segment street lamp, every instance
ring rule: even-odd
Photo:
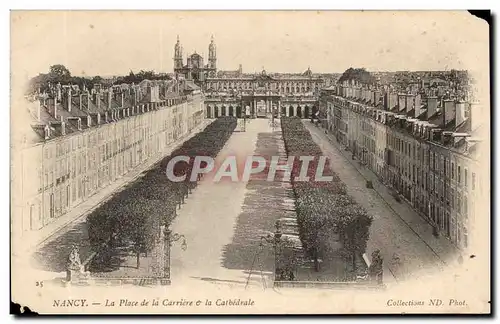
[[[280,263],[281,252],[282,246],[285,242],[282,238],[283,233],[282,232],[282,228],[281,224],[278,219],[275,224],[275,232],[266,236],[262,236],[260,245],[262,246],[265,242],[273,245],[275,252],[275,281],[279,281],[284,279],[284,272],[281,268]],[[290,279],[294,278],[293,277],[293,273],[291,273]]]
[[[160,272],[160,278],[165,279],[170,283],[170,255],[172,243],[178,241],[182,239],[181,248],[184,252],[187,248],[187,243],[186,238],[183,234],[173,233],[166,225],[161,225],[160,228],[160,240],[159,240],[161,248],[157,256],[159,258]]]

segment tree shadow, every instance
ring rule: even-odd
[[[55,272],[62,272],[66,270],[70,253],[74,245],[77,245],[80,249],[80,255],[82,262],[92,253],[90,244],[88,238],[87,226],[85,222],[75,223],[67,232],[52,240],[36,251],[33,255],[33,265],[36,269]]]
[[[127,242],[123,242],[122,244],[116,244],[102,249],[90,262],[86,269],[92,273],[101,273],[112,272],[117,270],[121,268],[131,268],[135,269],[136,267],[124,264],[128,257],[135,256],[135,252],[133,248],[133,245]]]
[[[223,248],[222,257],[222,267],[250,271],[258,271],[273,272],[275,260],[274,255],[274,247],[269,242],[260,247],[261,237],[275,231],[275,221],[283,217],[296,217],[294,212],[286,211],[282,205],[283,199],[290,195],[279,181],[267,182],[267,172],[265,177],[260,174],[251,175],[246,187],[247,191],[242,208],[242,212],[238,216],[232,242]],[[278,138],[275,134],[259,133],[254,155],[265,157],[268,162],[270,157],[279,155],[278,146]]]

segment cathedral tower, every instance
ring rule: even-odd
[[[217,62],[216,55],[216,44],[215,46],[213,35],[211,38],[211,42],[209,46],[209,56],[208,58],[209,64],[208,68],[216,70],[216,60]]]
[[[174,57],[174,71],[177,69],[182,69],[183,67],[183,59],[182,54],[183,56],[182,49],[179,39],[179,36],[177,36],[177,43],[175,44],[174,51],[175,52]]]

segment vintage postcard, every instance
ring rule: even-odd
[[[466,11],[11,11],[11,267],[12,301],[28,310],[42,314],[277,314],[490,313],[490,121],[489,24]]]

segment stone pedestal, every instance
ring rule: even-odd
[[[66,285],[84,285],[89,284],[90,276],[90,272],[86,271],[84,271],[83,266],[80,268],[68,268],[66,272],[66,279],[65,281]]]

